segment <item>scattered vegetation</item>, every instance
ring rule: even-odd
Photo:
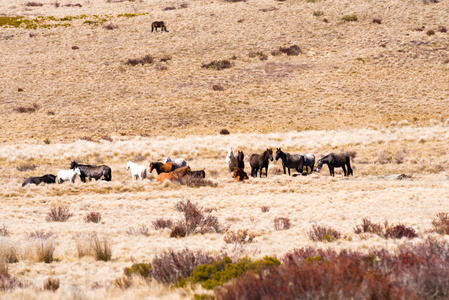
[[[0,272],[0,290],[4,292],[16,288],[22,288],[26,286],[26,284],[21,281],[14,276],[9,274],[8,272],[2,272],[4,271]]]
[[[152,222],[153,227],[157,230],[161,229],[170,228],[170,230],[173,226],[173,222],[171,220],[167,219],[156,219],[156,220]]]
[[[46,240],[53,236],[53,232],[45,232],[42,230],[37,230],[33,232],[31,232],[27,234],[29,238],[37,239],[41,239]]]
[[[447,28],[444,26],[439,26],[438,31],[442,33],[446,33],[447,32]]]
[[[0,236],[1,236],[5,237],[10,235],[10,232],[8,228],[4,223],[3,225],[0,229]]]
[[[16,108],[12,109],[15,111],[19,113],[33,113],[37,111],[40,107],[35,103],[30,107],[26,107],[20,106]],[[23,89],[22,90],[23,92]]]
[[[256,237],[255,234],[248,233],[248,229],[241,229],[236,232],[231,231],[227,232],[224,238],[225,243],[230,244],[234,244],[236,247],[242,245],[252,243],[255,237]]]
[[[429,36],[435,35],[435,31],[433,29],[430,29],[425,33]]]
[[[37,262],[41,262],[50,263],[54,261],[54,254],[55,248],[52,239],[40,238],[35,238],[34,244],[35,250],[35,259]]]
[[[388,238],[399,239],[403,237],[414,238],[418,236],[413,228],[407,227],[403,224],[393,225],[389,225],[386,220],[383,225],[376,223],[371,222],[368,218],[364,218],[361,225],[357,225],[354,229],[355,234],[369,233],[373,233],[378,235],[384,238]]]
[[[270,210],[270,206],[261,206],[261,208],[260,206],[261,210],[263,213],[271,211]]]
[[[149,228],[145,225],[140,225],[137,230],[133,227],[129,227],[127,231],[125,232],[129,235],[133,235],[137,236],[139,235],[148,236]]]
[[[91,212],[90,212],[84,217],[84,221],[87,223],[91,222],[94,223],[99,223],[101,220],[101,212],[97,212],[93,211]]]
[[[53,291],[53,292],[59,289],[60,285],[60,283],[59,279],[54,279],[56,278],[48,277],[44,282],[43,288],[44,290]]]
[[[314,241],[318,241],[322,242],[324,241],[328,242],[332,242],[340,238],[341,234],[340,232],[329,227],[317,225],[314,224],[311,230],[307,234],[310,239]]]
[[[43,6],[43,4],[38,2],[27,2],[25,5],[25,6],[30,7],[39,7]]]
[[[433,229],[432,231],[443,235],[449,235],[449,214],[447,213],[442,213],[442,212],[437,214],[435,219],[432,221]]]
[[[90,244],[93,255],[96,259],[97,260],[106,261],[110,261],[112,257],[112,252],[111,245],[109,241],[106,237],[100,238],[102,239],[98,238],[95,234],[91,237]]]
[[[5,240],[2,240],[0,244],[0,273],[5,272],[7,272],[8,268],[8,264],[13,263],[15,263],[19,261],[19,255],[17,247],[13,244]]]
[[[74,215],[73,214],[69,212],[69,208],[66,206],[57,206],[53,207],[52,207],[46,218],[46,221],[49,222],[51,221],[56,222],[64,222]]]
[[[212,87],[212,90],[217,91],[224,91],[224,87],[222,85],[218,84],[214,84]]]
[[[355,15],[346,15],[342,17],[342,20],[348,22],[353,22],[358,21],[358,17]]]
[[[219,133],[222,135],[229,135],[230,134],[229,130],[224,128],[225,129],[221,129]]]
[[[279,50],[280,53],[283,53],[289,56],[296,56],[302,53],[302,52],[301,48],[297,45],[291,45],[293,46],[285,47],[280,47]],[[276,54],[277,56],[277,52],[273,52],[272,50],[272,55],[276,56],[274,55]]]
[[[275,219],[274,220],[274,226],[276,230],[286,230],[290,228],[291,226],[291,222],[289,218],[277,218]]]
[[[37,167],[38,166],[29,162],[24,162],[17,166],[16,169],[21,172],[31,171],[36,169]]]
[[[374,18],[372,22],[373,23],[377,24],[381,24],[382,23],[381,19],[375,18]]]
[[[200,177],[193,176],[190,174],[187,175],[180,178],[179,177],[179,182],[183,185],[185,185],[189,187],[200,187],[204,186],[217,187],[218,185],[217,183],[207,179]]]
[[[203,68],[215,70],[220,70],[233,67],[232,66],[232,63],[228,60],[216,60],[206,64],[204,64],[200,67]]]
[[[248,54],[248,55],[250,58],[259,57],[260,60],[263,61],[268,59],[268,56],[262,52],[260,51],[250,51]]]
[[[144,57],[136,59],[128,59],[128,61],[124,64],[128,65],[135,66],[139,64],[143,65],[148,64],[152,64],[154,60],[152,56],[148,55],[145,55]]]
[[[118,28],[118,25],[111,23],[108,24],[103,26],[103,28],[104,28],[108,30],[113,30]]]

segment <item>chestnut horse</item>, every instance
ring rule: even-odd
[[[237,168],[234,169],[232,176],[237,181],[244,181],[245,179],[249,179],[249,178],[246,172],[245,172],[241,169],[237,167]]]
[[[176,168],[174,164],[175,163],[169,162],[165,163],[157,162],[152,162],[151,164],[150,162],[149,168],[150,174],[154,169],[156,170],[158,175],[162,173],[168,173],[175,170]]]
[[[265,174],[267,178],[268,170],[269,160],[273,161],[273,156],[272,149],[267,149],[261,154],[253,154],[250,156],[251,174],[252,177],[257,177],[257,173],[260,169],[260,177],[262,177],[264,167],[266,171]]]

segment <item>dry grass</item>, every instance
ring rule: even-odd
[[[72,214],[67,206],[59,206],[55,207],[52,207],[46,217],[46,221],[49,222],[64,222],[68,220],[69,218],[73,216],[73,214]]]
[[[94,223],[99,223],[101,220],[101,212],[96,212],[92,211],[94,212],[89,212],[89,213],[85,215],[84,220],[87,223],[91,222]]]

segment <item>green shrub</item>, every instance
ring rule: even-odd
[[[151,275],[151,265],[147,263],[136,263],[129,267],[124,269],[124,274],[129,277],[133,276],[134,275],[138,275],[144,278],[149,278]]]
[[[355,15],[345,15],[347,16],[343,16],[342,19],[343,20],[347,22],[353,22],[358,21],[358,17]]]

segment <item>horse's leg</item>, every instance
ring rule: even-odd
[[[282,163],[284,174],[285,176],[286,172],[286,167],[284,163]],[[289,171],[289,176],[290,174],[290,169]]]
[[[288,175],[291,176],[290,168],[288,166]]]
[[[329,166],[330,175],[333,176],[334,176],[334,168],[331,166]]]
[[[342,168],[344,172],[344,175],[346,178],[347,174],[346,169],[344,164],[342,167]]]

